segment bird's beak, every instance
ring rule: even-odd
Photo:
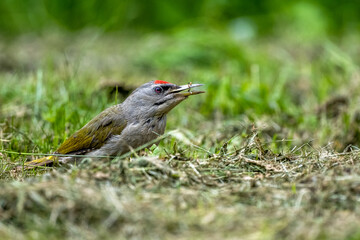
[[[175,93],[182,96],[186,97],[192,95],[200,94],[202,93],[206,93],[203,91],[191,91],[191,87],[192,88],[203,86],[203,84],[190,84],[186,85],[182,85],[175,89],[169,92],[170,93]],[[189,91],[184,92],[182,91],[187,90]]]

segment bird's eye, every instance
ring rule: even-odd
[[[154,89],[156,93],[162,93],[163,89],[160,87],[155,87],[155,89]]]

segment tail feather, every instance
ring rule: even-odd
[[[49,156],[45,157],[37,159],[24,163],[24,166],[19,166],[18,165],[17,170],[26,169],[32,169],[38,167],[44,166],[45,167],[49,167],[54,165],[57,161],[58,160],[56,156]]]
[[[27,162],[23,165],[28,166],[52,166],[56,160],[57,160],[55,156],[48,156],[46,157],[45,157],[33,160],[29,162]]]

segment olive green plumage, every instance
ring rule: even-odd
[[[76,132],[65,141],[56,151],[56,153],[61,154],[84,154],[92,150],[97,149],[103,146],[110,137],[114,135],[120,135],[122,131],[126,125],[126,119],[117,117],[122,115],[121,110],[118,106],[114,106],[105,110],[93,119],[82,128]]]

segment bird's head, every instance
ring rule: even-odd
[[[122,105],[128,111],[137,112],[137,113],[146,115],[146,117],[162,115],[166,114],[177,105],[188,97],[197,94],[204,93],[204,91],[192,91],[191,88],[202,86],[202,84],[198,84],[178,85],[164,81],[158,80],[146,83],[134,90],[130,96],[126,99]]]

